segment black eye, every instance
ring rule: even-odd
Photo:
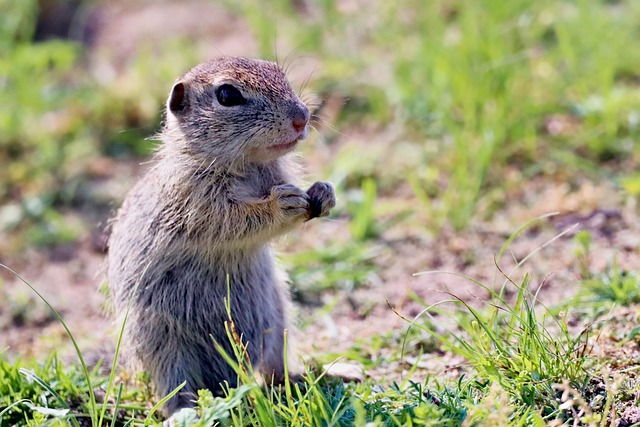
[[[238,89],[233,86],[229,84],[223,84],[216,89],[216,96],[218,101],[222,106],[229,107],[245,104],[246,100]]]

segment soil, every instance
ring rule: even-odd
[[[408,324],[397,313],[411,319],[425,308],[411,294],[430,304],[451,298],[450,293],[472,304],[482,304],[488,292],[462,275],[472,278],[492,288],[500,288],[507,277],[519,284],[526,273],[531,275],[531,292],[538,292],[542,302],[554,305],[569,301],[580,291],[582,266],[576,256],[575,234],[582,229],[590,230],[592,238],[591,251],[584,263],[591,272],[602,272],[614,259],[623,270],[640,270],[640,222],[636,207],[609,184],[585,181],[573,189],[553,178],[538,178],[510,191],[507,205],[483,220],[476,220],[464,231],[458,232],[446,227],[435,232],[422,226],[424,219],[418,206],[414,215],[384,231],[381,238],[369,243],[377,249],[375,273],[367,285],[354,290],[322,294],[322,303],[336,305],[328,311],[306,306],[297,306],[298,317],[307,325],[296,337],[300,353],[310,355],[344,351],[360,340],[376,335],[405,330]],[[86,354],[104,355],[113,350],[113,335],[117,329],[104,313],[104,297],[99,291],[103,278],[101,271],[104,257],[104,224],[141,171],[140,161],[117,162],[107,158],[99,160],[108,163],[100,177],[89,183],[96,192],[107,191],[112,199],[112,208],[91,213],[96,225],[76,242],[62,247],[39,249],[3,257],[2,261],[23,275],[60,314]],[[164,42],[166,33],[158,33],[158,25],[135,26],[134,22],[172,22],[172,31],[194,39],[215,40],[215,46],[202,42],[202,57],[216,56],[220,52],[254,56],[256,46],[244,22],[208,2],[182,2],[167,12],[168,3],[113,1],[95,11],[94,66],[116,73],[134,53],[133,46]],[[0,271],[0,297],[0,352],[5,349],[10,358],[30,356],[57,349],[69,359],[75,356],[61,324],[21,281],[7,271]],[[339,219],[313,221],[278,244],[282,252],[304,250],[326,244],[333,239],[350,240],[347,216]],[[346,144],[358,149],[358,142],[349,136],[359,129],[347,129],[315,156],[313,147],[305,147],[311,177],[320,178],[321,163],[332,161]],[[517,236],[496,267],[496,257],[512,232],[529,221],[550,212],[560,213],[541,220]],[[389,206],[407,204],[407,189],[400,186],[394,193],[382,195],[379,202]],[[441,363],[435,360],[427,364],[427,369],[455,368],[461,361],[451,358]],[[368,373],[379,378],[398,375],[397,365]],[[204,7],[216,9],[210,13],[188,14],[189,7]],[[631,351],[625,357],[637,357],[637,351],[630,347],[615,347],[616,351]],[[191,25],[195,15],[199,21],[205,16],[213,21]],[[69,211],[65,215],[83,215],[83,212]],[[527,261],[516,269],[516,264],[529,256]],[[613,352],[614,347],[605,347],[602,352]],[[127,50],[113,49],[125,45]]]

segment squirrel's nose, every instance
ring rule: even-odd
[[[307,107],[299,104],[295,104],[290,110],[290,114],[292,122],[292,126],[296,132],[303,132],[310,118],[310,113]]]

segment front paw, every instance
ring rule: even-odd
[[[336,199],[334,189],[330,183],[324,182],[316,182],[306,191],[309,198],[309,203],[308,220],[318,217],[328,216],[331,208],[335,207]]]
[[[271,195],[276,203],[277,209],[287,217],[296,217],[306,215],[309,209],[309,199],[307,193],[295,186],[290,184],[283,184],[273,187],[271,190]]]

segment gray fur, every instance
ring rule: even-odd
[[[282,71],[276,64],[257,60],[224,57],[195,67],[180,79],[168,102],[166,124],[155,166],[140,180],[127,197],[115,220],[109,244],[107,274],[116,313],[121,319],[131,305],[125,331],[125,341],[131,357],[150,373],[159,396],[164,396],[184,381],[188,383],[179,395],[170,400],[165,409],[170,414],[182,407],[189,406],[197,390],[203,388],[219,391],[223,382],[236,386],[236,375],[214,348],[213,338],[231,353],[224,325],[227,316],[223,302],[227,295],[227,276],[230,282],[231,312],[237,331],[248,345],[248,355],[253,365],[269,380],[281,381],[284,376],[283,334],[288,325],[287,315],[290,299],[283,274],[277,270],[269,241],[315,216],[325,216],[336,203],[331,184],[317,183],[306,192],[290,183],[296,165],[285,155],[294,148],[284,144],[306,137],[306,127],[302,133],[292,128],[291,120],[309,116],[308,110],[293,91]],[[215,88],[221,84],[234,84],[248,101],[245,105],[223,107],[216,101]]]

